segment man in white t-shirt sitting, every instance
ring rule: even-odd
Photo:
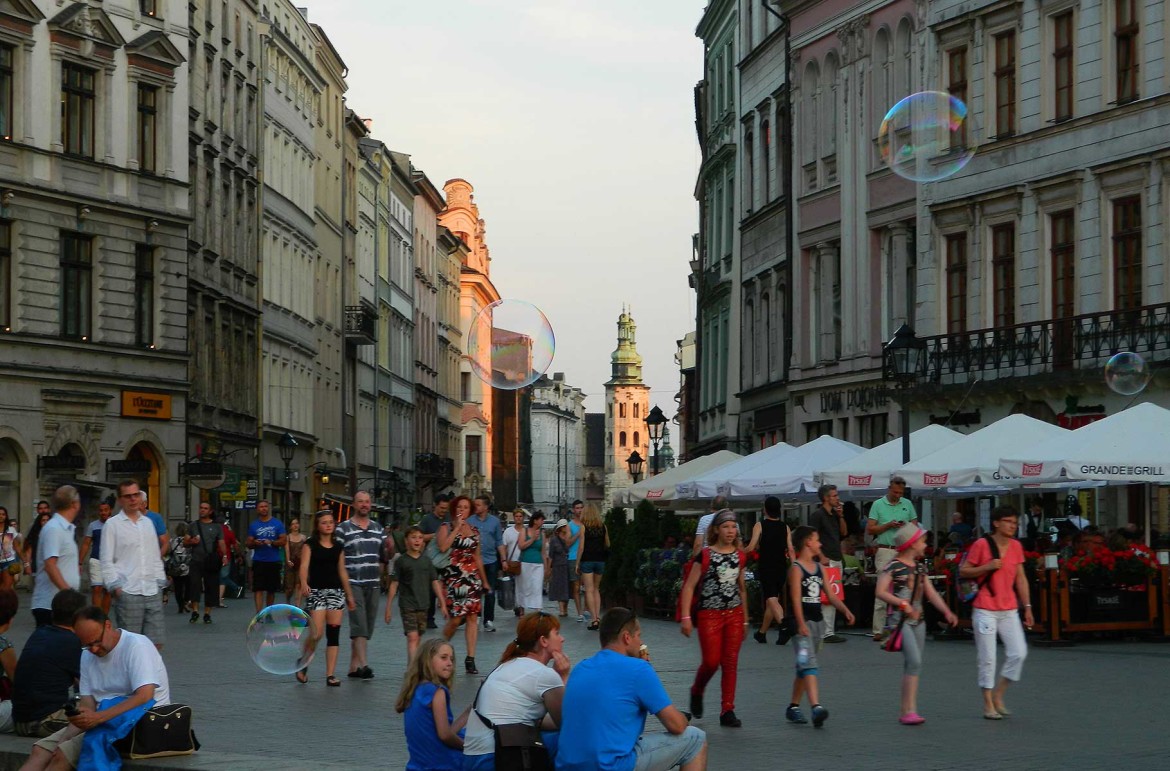
[[[77,714],[69,717],[70,725],[34,744],[31,755],[20,771],[64,771],[77,767],[86,731],[153,700],[156,707],[170,704],[168,676],[160,655],[150,639],[142,635],[114,628],[105,613],[98,607],[90,606],[81,609],[74,617],[73,630],[83,647]],[[121,696],[127,697],[123,702],[99,711],[96,706],[103,700]]]

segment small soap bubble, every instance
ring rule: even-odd
[[[1126,396],[1133,396],[1144,390],[1151,378],[1151,372],[1145,360],[1139,354],[1131,352],[1120,352],[1110,358],[1105,367],[1105,380],[1108,387],[1116,393]]]
[[[493,388],[504,390],[517,390],[530,385],[543,375],[551,364],[555,351],[555,336],[545,314],[534,305],[520,300],[507,299],[494,302],[482,309],[473,320],[468,335],[467,356],[473,370],[479,378]]]
[[[272,674],[283,675],[293,674],[307,666],[313,657],[315,646],[309,614],[300,608],[284,603],[263,608],[251,621],[247,629],[246,638],[249,653],[254,662],[263,670]]]
[[[965,166],[974,155],[975,128],[973,119],[969,118],[966,105],[960,100],[946,93],[930,91],[913,94],[901,100],[888,111],[880,127],[878,141],[883,160],[892,171],[905,179],[916,182],[934,182],[953,175]]]

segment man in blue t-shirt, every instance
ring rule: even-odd
[[[644,656],[640,626],[635,615],[627,609],[618,607],[607,610],[600,622],[601,652],[575,665],[566,686],[562,707],[564,720],[556,756],[557,771],[665,771],[676,767],[686,771],[703,771],[707,766],[707,745],[705,732],[688,724],[688,718],[671,704],[659,678]],[[646,715],[656,714],[668,733],[643,734]]]
[[[283,522],[271,516],[270,503],[266,500],[260,500],[257,505],[258,519],[249,523],[246,547],[253,550],[252,567],[252,587],[256,612],[274,603],[276,592],[282,588],[281,565],[286,539],[286,532]]]

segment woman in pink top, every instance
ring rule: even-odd
[[[1027,655],[1024,626],[1030,630],[1034,622],[1029,588],[1023,567],[1024,555],[1022,544],[1015,538],[1019,525],[1019,515],[1011,506],[1000,506],[991,513],[992,534],[979,539],[973,544],[960,571],[961,577],[978,579],[980,587],[973,603],[972,623],[975,633],[978,661],[978,677],[984,700],[983,715],[986,719],[1000,720],[1012,713],[1004,704],[1004,695],[1009,683],[1020,680],[1023,663]],[[999,680],[995,679],[997,635],[1003,641],[1005,657]],[[1024,608],[1024,625],[1020,623],[1019,609],[1022,604]]]

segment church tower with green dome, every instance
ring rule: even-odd
[[[649,408],[649,387],[642,381],[642,357],[636,349],[636,324],[628,309],[624,307],[617,321],[617,347],[611,357],[611,379],[605,384],[606,398],[605,427],[606,456],[605,461],[606,482],[605,501],[607,506],[612,504],[614,494],[629,487],[633,482],[628,466],[628,458],[635,451],[645,460],[649,459],[649,439],[645,421]],[[643,479],[649,466],[648,462],[643,470]]]

